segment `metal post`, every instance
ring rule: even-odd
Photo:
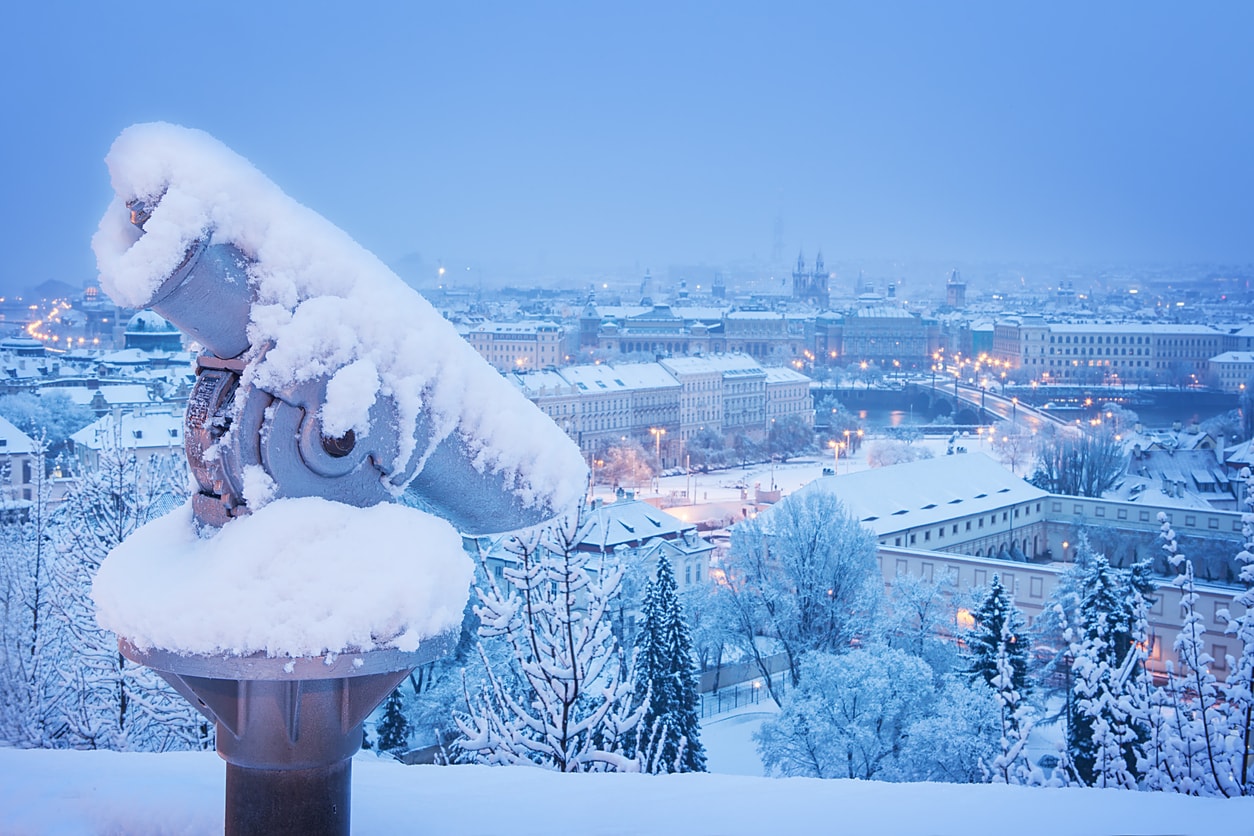
[[[351,757],[361,748],[364,720],[415,667],[445,655],[456,644],[454,634],[427,639],[415,653],[387,650],[295,658],[254,656],[216,657],[179,654],[161,650],[141,651],[125,639],[119,639],[119,650],[130,660],[154,669],[207,718],[216,724],[218,753],[227,763],[225,830],[226,836],[267,836],[274,834],[297,836],[348,836],[350,829]]]

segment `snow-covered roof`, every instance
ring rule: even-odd
[[[628,388],[627,384],[617,374],[612,367],[605,364],[586,364],[566,367],[560,370],[560,375],[582,393],[605,394],[616,392],[625,392]]]
[[[764,374],[763,367],[755,360],[747,355],[739,353],[682,357],[670,357],[659,361],[664,367],[677,374],[749,373],[756,374]]]
[[[98,362],[104,365],[125,366],[138,366],[150,364],[154,358],[154,352],[147,352],[137,348],[131,348],[107,353],[98,358]]]
[[[902,308],[885,304],[878,304],[860,308],[851,315],[857,318],[862,319],[913,319],[917,318],[914,314]]]
[[[117,414],[109,413],[71,436],[75,444],[94,450],[99,450],[114,442],[124,449],[183,448],[183,417],[169,412],[148,412],[140,414],[132,412],[121,412]]]
[[[33,452],[35,444],[32,438],[23,432],[6,419],[0,416],[0,454],[29,454]]]
[[[571,394],[572,385],[555,370],[539,370],[522,373],[512,372],[505,377],[527,397],[544,395],[552,396],[564,394]]]
[[[880,536],[894,532],[934,524],[957,517],[977,514],[1047,497],[1048,492],[1029,484],[986,455],[973,453],[939,457],[816,479],[795,493],[818,491],[834,494],[854,516]]]
[[[1208,359],[1210,363],[1254,363],[1254,352],[1244,351],[1227,351]]]
[[[98,395],[110,407],[152,403],[152,399],[147,385],[133,384],[117,384],[115,385],[102,385],[97,388],[80,386],[45,388],[45,391],[64,393],[74,404],[91,406]]]
[[[470,333],[488,333],[504,335],[512,334],[527,335],[533,335],[539,332],[547,332],[560,330],[561,326],[555,323],[547,321],[525,321],[508,323],[492,322],[484,323],[470,329]]]
[[[178,329],[163,317],[151,310],[143,310],[136,313],[129,321],[125,330],[127,334],[142,333],[178,333]]]
[[[580,547],[611,552],[615,546],[642,543],[656,537],[671,539],[682,536],[682,531],[695,530],[694,526],[639,500],[622,500],[613,503],[601,504],[585,512],[586,528],[580,541]]]
[[[654,361],[653,363],[631,363],[613,364],[611,367],[618,377],[631,389],[681,388],[679,382],[663,367]]]
[[[1169,323],[1140,323],[1118,322],[1117,327],[1119,332],[1129,334],[1215,336],[1220,336],[1220,332],[1209,325]],[[1114,327],[1110,322],[1086,322],[1050,323],[1051,332],[1060,334],[1075,333],[1087,334],[1096,332],[1107,333]]]
[[[812,382],[811,378],[793,369],[786,367],[765,367],[767,384],[800,383],[804,383],[808,384]]]

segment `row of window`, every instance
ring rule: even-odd
[[[1034,513],[1030,504],[1022,508],[1014,507],[1013,512],[1014,519],[1019,519],[1022,511],[1024,519]],[[937,539],[945,539],[947,524],[940,526],[937,530]],[[915,545],[917,541],[917,532],[910,532],[907,545]],[[981,516],[974,520],[977,524],[977,529],[985,528],[985,518]],[[991,527],[997,523],[997,512],[988,516],[988,523]],[[930,542],[932,538],[932,530],[923,530],[924,542]],[[1001,522],[1008,522],[1010,518],[1009,510],[1002,510],[1001,515]],[[972,531],[973,520],[967,519],[965,523],[965,532]],[[903,536],[895,537],[894,545],[899,547],[903,546]],[[956,536],[959,532],[959,523],[953,523],[951,534]],[[1038,516],[1041,511],[1041,503],[1037,502],[1035,506],[1035,512]]]

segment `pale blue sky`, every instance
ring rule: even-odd
[[[0,34],[0,106],[4,115],[0,218],[0,290],[54,278],[78,284],[95,274],[88,241],[111,194],[102,158],[119,130],[136,121],[163,120],[206,129],[249,158],[287,191],[337,223],[390,263],[416,252],[429,264],[473,265],[496,278],[591,277],[671,264],[731,263],[770,257],[778,221],[786,260],[822,247],[829,261],[872,259],[1254,262],[1254,3],[540,3],[46,3],[9,4]]]

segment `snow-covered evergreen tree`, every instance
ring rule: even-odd
[[[1213,659],[1205,649],[1203,617],[1196,611],[1197,594],[1192,562],[1179,552],[1176,535],[1165,515],[1160,513],[1163,545],[1171,565],[1180,574],[1172,581],[1181,593],[1182,626],[1173,646],[1182,669],[1178,672],[1169,665],[1168,674],[1173,713],[1169,726],[1172,732],[1165,761],[1173,776],[1176,790],[1187,794],[1212,795],[1222,792],[1227,776],[1223,762],[1224,714],[1217,706],[1219,694],[1217,681],[1210,669]]]
[[[407,716],[403,691],[407,684],[403,682],[389,694],[382,707],[380,716],[375,728],[377,749],[381,752],[394,752],[408,747],[412,728]]]
[[[516,562],[504,569],[505,588],[489,573],[478,591],[479,636],[485,640],[501,639],[510,649],[512,670],[500,671],[493,666],[481,643],[480,652],[488,681],[479,689],[464,688],[465,713],[455,718],[461,736],[452,743],[457,760],[491,764],[534,764],[562,771],[639,771],[639,761],[625,753],[624,746],[638,729],[644,707],[631,708],[632,679],[622,676],[621,652],[614,637],[607,612],[622,575],[620,569],[577,549],[579,521],[567,518],[534,535],[509,538],[508,549]]]
[[[1043,777],[1033,767],[1026,753],[1026,745],[1033,726],[1030,706],[1022,701],[1022,693],[1015,685],[1015,668],[1010,651],[1015,644],[1011,619],[1003,619],[1001,639],[998,643],[996,660],[997,672],[990,684],[994,690],[999,709],[1000,731],[1000,748],[989,769],[989,780],[994,783],[1019,784],[1043,784]]]
[[[188,482],[182,456],[155,456],[140,462],[114,438],[102,449],[97,469],[83,474],[56,513],[54,535],[56,554],[50,565],[50,618],[45,687],[45,745],[60,748],[104,748],[153,751],[209,747],[212,742],[212,726],[153,671],[125,660],[118,651],[116,636],[97,626],[90,589],[101,560],[135,529],[179,504],[186,496]]]
[[[1221,689],[1224,697],[1226,750],[1229,754],[1229,771],[1231,782],[1223,788],[1228,795],[1254,795],[1254,514],[1247,511],[1243,516],[1244,549],[1236,556],[1241,567],[1239,578],[1244,588],[1234,596],[1233,603],[1241,608],[1241,617],[1233,617],[1230,610],[1224,614],[1227,618],[1226,633],[1234,635],[1242,645],[1240,651],[1229,666],[1229,673]],[[1245,480],[1247,506],[1254,507],[1254,476],[1247,468],[1242,474]]]
[[[658,560],[656,579],[648,584],[637,643],[635,694],[646,704],[640,728],[642,767],[648,772],[705,772],[705,756],[700,737],[697,684],[692,658],[692,644],[680,604],[672,568],[664,557]]]
[[[968,660],[967,671],[972,681],[981,681],[996,690],[1002,690],[994,683],[1001,675],[1001,657],[1005,657],[1011,669],[1011,686],[1022,699],[1031,689],[1028,677],[1029,657],[1029,643],[1023,613],[1015,606],[1013,596],[1002,586],[999,575],[995,574],[987,592],[972,614],[975,622],[974,627],[966,633],[966,641]]]
[[[1109,616],[1099,610],[1091,614],[1092,623],[1085,623],[1084,638],[1073,647],[1076,701],[1074,722],[1068,730],[1068,742],[1077,776],[1084,783],[1091,786],[1134,789],[1137,782],[1131,771],[1135,760],[1130,763],[1124,749],[1131,750],[1135,737],[1120,687],[1117,670],[1110,663],[1118,658],[1110,640]]]
[[[1103,555],[1092,555],[1083,585],[1084,593],[1077,612],[1078,634],[1071,643],[1074,705],[1067,731],[1068,748],[1079,780],[1088,785],[1123,786],[1125,772],[1134,785],[1138,777],[1136,770],[1143,757],[1140,747],[1146,736],[1143,719],[1131,696],[1135,689],[1132,672],[1138,668],[1137,647],[1132,634],[1135,620],[1132,614],[1137,593],[1124,576],[1110,566]],[[1112,745],[1121,753],[1116,760],[1110,753]]]

